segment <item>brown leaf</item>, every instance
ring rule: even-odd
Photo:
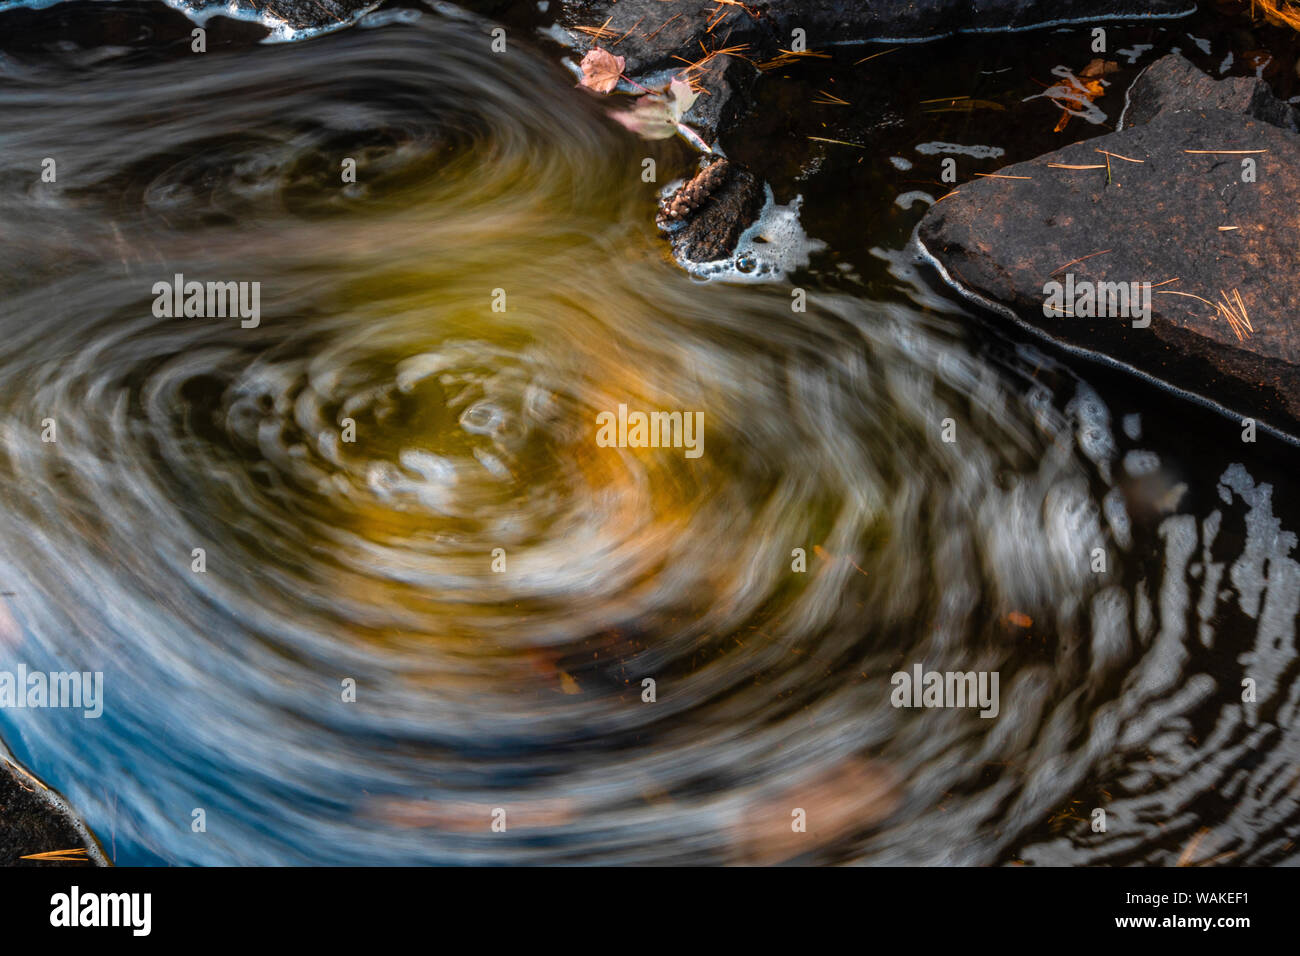
[[[1105,81],[1097,79],[1088,79],[1081,82],[1075,87],[1059,95],[1054,101],[1058,105],[1071,104],[1078,108],[1083,108],[1089,103],[1105,94],[1107,85]],[[1060,132],[1065,128],[1073,114],[1069,106],[1064,105],[1062,115],[1053,132]]]
[[[1096,78],[1103,77],[1110,73],[1118,71],[1119,67],[1118,63],[1114,61],[1107,61],[1100,58],[1095,58],[1077,75],[1082,78]]]
[[[573,695],[580,694],[581,690],[577,682],[571,675],[561,670],[559,674],[561,690],[565,695]]]
[[[616,88],[625,64],[625,57],[616,56],[598,47],[593,47],[584,57],[580,65],[583,75],[580,85],[587,87],[601,93],[607,94]]]
[[[902,802],[904,786],[892,767],[879,761],[852,758],[811,777],[752,798],[744,808],[742,817],[733,835],[738,862],[754,865],[774,865],[829,845],[857,830],[876,825],[887,819]],[[806,828],[797,830],[792,826],[795,810],[801,810]]]

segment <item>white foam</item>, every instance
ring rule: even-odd
[[[906,210],[910,209],[913,204],[918,201],[923,201],[930,205],[934,205],[935,199],[930,193],[919,190],[914,190],[899,195],[895,200],[895,204]]]
[[[1071,115],[1079,117],[1094,125],[1100,125],[1106,122],[1107,116],[1093,101],[1095,94],[1066,66],[1058,65],[1050,71],[1062,81],[1046,89],[1042,92],[1025,97],[1022,102],[1043,98],[1048,99]],[[1105,80],[1097,80],[1102,86],[1110,86],[1109,82]],[[1073,104],[1073,108],[1065,104]]]
[[[694,276],[701,279],[752,283],[784,281],[791,272],[809,266],[812,254],[825,248],[825,243],[809,237],[803,228],[799,216],[803,196],[796,196],[789,204],[776,205],[771,187],[765,184],[765,203],[757,220],[740,235],[734,255],[727,259],[704,263],[679,260],[680,264]]]
[[[1126,56],[1128,64],[1133,65],[1145,53],[1155,48],[1153,44],[1135,44],[1132,48],[1116,50],[1116,55]],[[1208,48],[1204,52],[1209,53]]]
[[[364,28],[375,28],[385,26],[394,23],[414,23],[423,17],[422,11],[406,8],[385,10],[377,10],[362,16],[358,22],[358,26]]]
[[[1132,450],[1127,452],[1123,460],[1123,466],[1126,473],[1135,477],[1156,473],[1160,469],[1161,463],[1159,457],[1155,452],[1144,450]]]
[[[977,145],[970,146],[940,142],[928,142],[915,146],[916,151],[924,155],[953,154],[970,156],[976,158],[998,158],[1004,155],[1005,151],[998,147]]]
[[[1140,413],[1131,413],[1124,416],[1122,423],[1122,427],[1125,435],[1130,439],[1136,441],[1141,437],[1141,417]]]

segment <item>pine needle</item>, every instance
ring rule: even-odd
[[[890,49],[872,54],[854,63],[855,66],[881,56],[883,56],[896,51],[901,48],[896,47]]]
[[[612,17],[609,17],[600,27],[577,26],[575,29],[598,39],[606,39],[619,36],[616,31],[608,29],[608,25]]]
[[[818,90],[818,95],[825,98],[820,100],[815,98],[810,102],[819,105],[834,105],[851,106],[850,102],[823,90]]]
[[[1109,253],[1113,251],[1112,249],[1107,249],[1090,254],[1068,262],[1048,275],[1055,275],[1071,266],[1097,256]]]
[[[801,59],[808,58],[831,59],[831,54],[814,51],[792,51],[781,49],[777,57],[756,65],[764,72],[796,62]]]
[[[76,862],[87,861],[89,858],[84,847],[49,851],[23,856],[19,859],[48,861],[55,862]]]
[[[1100,149],[1096,149],[1095,152],[1103,154],[1107,156],[1126,161],[1132,163],[1141,164],[1145,163],[1145,160],[1134,159],[1104,150]]]

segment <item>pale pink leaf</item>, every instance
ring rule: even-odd
[[[594,47],[584,57],[580,65],[583,75],[580,85],[587,87],[601,93],[607,94],[616,88],[625,64],[625,57],[616,56],[598,47]]]

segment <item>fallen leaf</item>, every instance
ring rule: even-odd
[[[0,596],[0,645],[17,648],[22,638],[22,631],[9,609],[9,604],[4,598]]]
[[[593,47],[584,57],[580,64],[583,75],[580,85],[604,94],[608,94],[617,87],[625,62],[625,57],[614,55],[599,47]]]
[[[566,695],[573,695],[580,694],[581,690],[575,679],[571,675],[561,670],[559,673],[561,689]]]
[[[688,81],[679,76],[674,78],[670,83],[669,90],[671,98],[670,112],[675,121],[680,121],[698,98],[699,92],[693,89]]]
[[[632,109],[610,113],[612,117],[630,130],[648,139],[660,139],[669,138],[679,131],[679,124],[699,95],[684,78],[676,77],[670,82],[667,94],[653,93],[638,98]]]
[[[1084,108],[1094,100],[1102,96],[1105,92],[1107,83],[1103,80],[1095,79],[1080,81],[1076,78],[1074,86],[1054,97],[1054,101],[1063,109],[1062,115],[1053,131],[1060,132],[1065,128],[1074,112],[1069,104],[1079,109]]]
[[[498,804],[473,802],[468,800],[456,801],[444,798],[436,801],[389,796],[370,798],[362,812],[367,817],[381,820],[392,826],[404,828],[432,828],[455,832],[489,832]],[[508,829],[543,829],[560,826],[571,821],[577,815],[575,805],[569,798],[549,798],[523,803],[506,803]]]
[[[1100,58],[1096,58],[1091,61],[1078,75],[1083,78],[1098,78],[1110,73],[1118,71],[1119,67],[1118,63],[1113,61],[1107,61]]]
[[[664,139],[673,136],[676,131],[676,125],[670,114],[666,99],[658,94],[652,94],[638,98],[630,110],[611,111],[610,116],[633,132],[647,139]]]
[[[879,824],[890,816],[902,801],[903,783],[892,767],[879,761],[851,758],[840,765],[825,769],[814,776],[750,798],[743,807],[741,817],[731,835],[739,863],[751,865],[774,865],[828,846],[858,830]],[[801,810],[806,829],[794,830],[795,810]]]

